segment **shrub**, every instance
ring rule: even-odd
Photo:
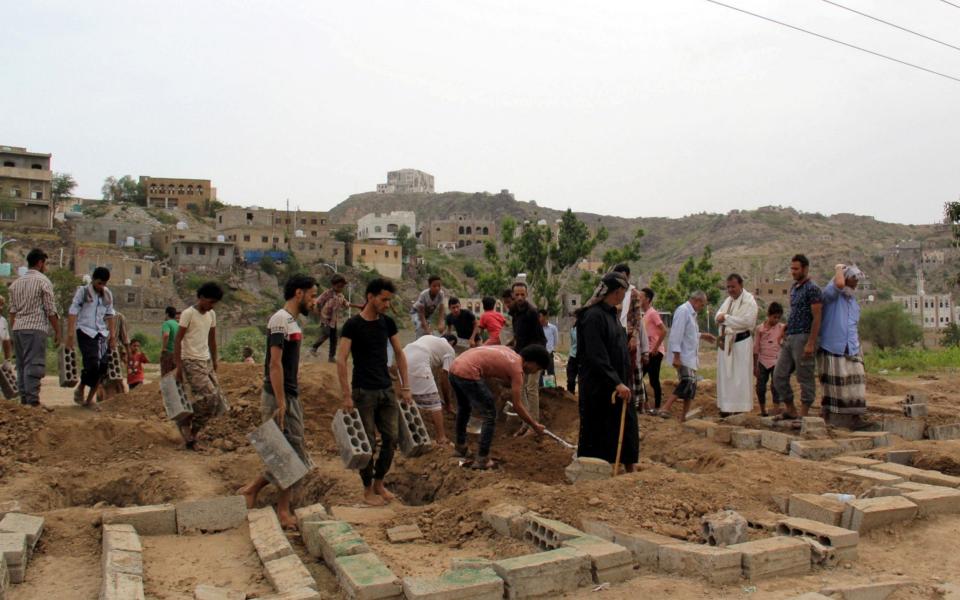
[[[264,359],[265,332],[256,327],[248,327],[237,330],[231,337],[227,343],[220,351],[220,355],[221,359],[227,362],[242,362],[243,358],[242,353],[244,347],[248,346],[252,348],[254,352],[254,360],[260,364]]]
[[[916,325],[900,305],[896,304],[887,304],[876,307],[872,307],[863,310],[860,321],[860,334],[863,339],[872,343],[880,350],[910,346],[922,339],[922,329]]]

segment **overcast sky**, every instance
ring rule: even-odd
[[[373,190],[389,170],[411,166],[434,174],[438,191],[496,191],[508,187],[518,198],[553,207],[627,216],[676,216],[780,204],[808,211],[867,213],[883,220],[923,224],[940,220],[942,204],[960,197],[960,84],[808,36],[701,0],[573,2],[557,1],[436,1],[266,2],[213,1],[121,2],[52,0],[8,3],[3,10],[0,143],[53,153],[54,169],[74,174],[82,197],[98,197],[105,176],[128,174],[212,179],[222,201],[327,210],[353,193]],[[729,3],[960,77],[960,52],[896,30],[819,1],[724,0]],[[960,47],[960,10],[938,0],[836,0]]]

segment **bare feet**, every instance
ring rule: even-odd
[[[298,523],[296,517],[287,512],[278,511],[278,518],[284,530],[298,530]]]
[[[237,490],[237,494],[243,496],[248,510],[251,510],[255,508],[256,498],[258,491],[251,483]]]
[[[376,493],[371,486],[371,488],[365,488],[363,497],[364,499],[364,503],[370,506],[383,506],[386,504],[386,500]]]
[[[376,494],[380,496],[386,503],[388,503],[396,499],[395,495],[386,489],[382,481],[375,481],[373,488]]]

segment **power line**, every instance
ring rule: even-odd
[[[837,7],[873,20],[912,34],[955,50],[960,51],[960,47],[934,38],[879,18],[843,5],[832,0],[822,0],[822,1]]]
[[[954,3],[947,0],[939,0],[942,2],[946,4],[954,7],[960,9],[960,5]]]
[[[922,71],[960,83],[960,78],[902,60],[846,42],[768,17],[755,13],[715,0],[705,0],[708,2],[764,20],[798,31],[866,53],[909,67]]]

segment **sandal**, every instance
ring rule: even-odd
[[[792,415],[784,413],[779,414],[773,417],[774,421],[796,420],[799,418],[798,415]]]
[[[479,458],[473,462],[470,468],[474,470],[489,470],[496,469],[498,465],[493,459],[487,457],[485,458]]]

